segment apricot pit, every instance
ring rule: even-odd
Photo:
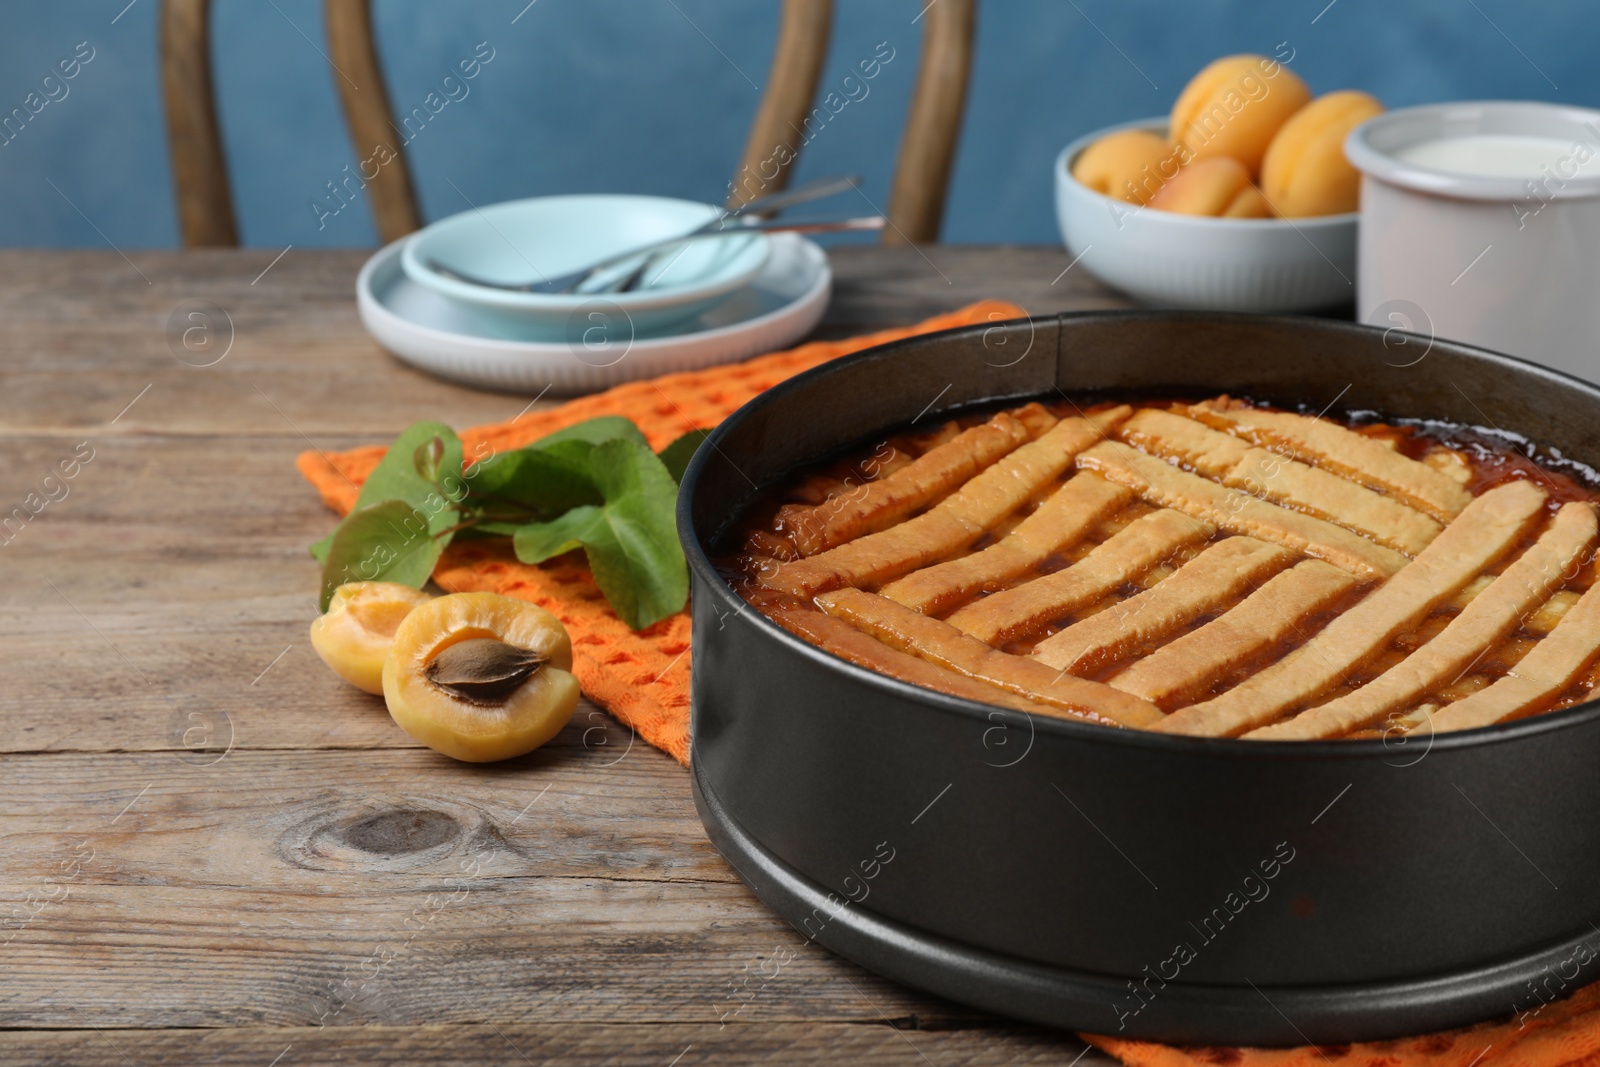
[[[461,593],[440,597],[411,613],[400,626],[383,669],[383,691],[391,716],[407,734],[437,751],[463,761],[484,762],[519,756],[546,743],[569,721],[581,693],[572,673],[571,642],[559,620],[534,604],[489,593]]]
[[[425,669],[430,682],[463,701],[489,706],[502,702],[546,661],[539,653],[519,648],[494,638],[471,638],[444,649]]]

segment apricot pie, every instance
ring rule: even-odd
[[[1556,459],[1535,460],[1476,430],[1439,425],[1341,421],[1221,397],[1198,403],[1029,405],[887,438],[870,450],[801,472],[748,512],[722,569],[747,601],[782,627],[835,655],[911,684],[1028,712],[1177,734],[1274,740],[1364,737],[1478,727],[1586,701],[1600,678],[1600,590],[1594,589],[1597,518],[1586,470]]]

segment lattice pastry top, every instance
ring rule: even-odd
[[[1441,438],[1381,424],[1356,428],[1326,419],[1221,399],[1194,404],[1028,406],[883,441],[874,451],[806,473],[748,516],[740,552],[725,568],[746,599],[786,629],[841,657],[914,684],[1020,710],[1181,734],[1289,740],[1467,729],[1583,701],[1600,677],[1600,590],[1592,589],[1597,523],[1592,491],[1569,476],[1467,435]]]

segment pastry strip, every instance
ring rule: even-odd
[[[835,495],[820,505],[784,505],[776,515],[783,531],[789,533],[802,556],[810,556],[869,533],[889,528],[911,513],[941,497],[1029,440],[1028,427],[1012,413],[1001,412],[985,423],[962,432],[951,441],[938,445],[889,477],[865,483],[848,493]]]
[[[1034,635],[1052,622],[1113,592],[1138,575],[1160,563],[1185,546],[1211,537],[1215,527],[1177,511],[1163,509],[1140,517],[1071,566],[970,603],[949,616],[948,623],[994,646]]]
[[[878,595],[853,589],[843,589],[817,597],[817,604],[830,615],[840,618],[889,646],[1011,692],[1016,695],[1070,711],[1089,714],[1129,726],[1147,726],[1163,717],[1151,703],[1097,682],[1077,678],[1029,658],[1005,654],[945,623]]]
[[[1517,542],[1527,525],[1540,512],[1547,494],[1529,481],[1512,481],[1490,490],[1473,501],[1413,562],[1329,624],[1305,644],[1222,695],[1175,712],[1153,728],[1165,732],[1209,736],[1232,736],[1263,724],[1332,687],[1494,561]]]
[[[1442,530],[1440,523],[1393,497],[1385,496],[1332,473],[1259,447],[1180,415],[1157,409],[1143,409],[1124,424],[1118,436],[1146,451],[1180,459],[1187,466],[1230,487],[1240,489],[1278,503],[1287,504],[1366,535],[1383,544],[1415,556]]]
[[[1089,673],[1111,663],[1143,645],[1164,638],[1197,617],[1234,600],[1295,559],[1292,551],[1250,537],[1231,537],[1210,546],[1157,585],[1054,634],[1038,644],[1031,654],[1047,666],[1074,673]]]
[[[1306,560],[1272,578],[1224,615],[1169,643],[1110,678],[1108,684],[1168,708],[1196,693],[1230,670],[1270,649],[1302,636],[1300,626],[1310,616],[1333,605],[1361,584],[1351,573],[1320,560]]]
[[[1035,714],[1081,721],[1094,721],[1085,715],[1025,699],[1005,690],[893,648],[858,630],[845,621],[806,608],[778,607],[768,611],[769,617],[780,626],[813,645],[859,666],[898,680],[951,695]]]
[[[1473,499],[1465,488],[1435,469],[1403,455],[1379,441],[1320,418],[1209,401],[1189,408],[1189,413],[1198,420],[1261,445],[1291,449],[1295,457],[1310,462],[1368,486],[1388,492],[1441,521],[1448,522]]]
[[[1524,622],[1523,628],[1530,632],[1541,636],[1550,632],[1559,621],[1563,614],[1573,606],[1581,594],[1570,590],[1561,590],[1551,595],[1547,601]],[[1441,610],[1460,611],[1474,598],[1487,588],[1497,575],[1481,575],[1442,604]]]
[[[886,530],[867,535],[805,559],[780,565],[765,585],[804,599],[846,585],[872,584],[890,580],[966,547],[1064,472],[1078,452],[1103,438],[1101,426],[1091,419],[1073,418],[1059,421],[1039,439],[1021,447],[969,480],[965,485],[925,513]]]
[[[983,590],[998,587],[1040,565],[1047,557],[1079,542],[1095,526],[1125,505],[1132,497],[1131,491],[1092,472],[1081,472],[1071,477],[1031,514],[1002,539],[980,551],[918,570],[881,588],[882,595],[926,614],[940,614]]]
[[[1097,470],[1109,479],[1129,487],[1149,502],[1180,510],[1234,533],[1248,535],[1333,563],[1365,579],[1385,578],[1399,571],[1408,562],[1405,556],[1324,520],[1272,504],[1235,489],[1228,489],[1120,442],[1105,441],[1081,453],[1076,460],[1080,468]]]
[[[1538,541],[1469,604],[1444,630],[1394,667],[1349,694],[1310,709],[1292,719],[1248,732],[1246,738],[1265,740],[1293,740],[1335,737],[1366,725],[1413,702],[1441,685],[1449,685],[1478,661],[1489,648],[1499,644],[1557,588],[1571,576],[1576,561],[1591,549],[1597,534],[1595,511],[1589,504],[1569,503],[1562,508]]]
[[[1562,590],[1551,595],[1549,599],[1523,622],[1523,629],[1542,636],[1549,633],[1575,604],[1580,597],[1578,593],[1568,590]]]
[[[1431,717],[1432,729],[1438,733],[1491,725],[1518,713],[1532,712],[1547,704],[1573,685],[1600,653],[1600,584],[1587,591],[1552,630],[1506,675],[1480,691],[1448,705]],[[1410,732],[1425,733],[1427,727],[1417,726]]]

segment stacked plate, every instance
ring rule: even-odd
[[[356,285],[361,322],[377,341],[404,361],[441,377],[478,387],[515,392],[579,392],[603,388],[623,381],[739,360],[787,346],[810,332],[825,311],[831,288],[831,272],[824,252],[812,242],[792,233],[750,234],[691,242],[660,255],[597,274],[571,293],[521,292],[463,281],[461,275],[508,285],[557,277],[614,254],[691,230],[721,214],[720,208],[686,201],[644,196],[589,195],[534,198],[476,209],[445,219],[382,249],[364,265]],[[615,291],[638,266],[643,268],[628,291]]]

